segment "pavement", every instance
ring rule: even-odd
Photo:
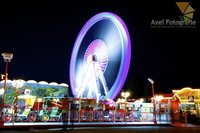
[[[187,127],[196,128],[200,128],[200,125],[187,123],[175,122],[174,122],[170,124],[171,126],[176,127],[185,128],[183,127],[189,128]]]
[[[4,127],[9,127],[26,126],[36,126],[34,127],[43,126],[41,127],[48,126],[84,126],[82,127],[87,126],[126,126],[143,125],[165,125],[170,123],[163,122],[159,122],[155,124],[154,122],[15,122],[13,123],[4,123]]]
[[[4,123],[4,127],[0,127],[0,131],[2,130],[13,129],[15,128],[16,130],[21,129],[21,128],[25,130],[32,129],[39,129],[44,128],[42,129],[49,128],[66,127],[102,127],[126,126],[167,126],[171,127],[186,128],[200,128],[200,125],[191,124],[187,123],[175,122],[171,123],[163,122],[157,122],[156,124],[153,122],[69,122],[71,123],[65,122],[67,123],[59,122],[31,122],[33,123],[27,122],[16,122],[14,123]]]

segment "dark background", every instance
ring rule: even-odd
[[[199,20],[199,3],[195,0],[190,0],[190,4],[195,10],[193,20],[197,21],[197,28],[150,28],[151,19],[159,20],[164,19],[178,19],[182,15],[175,2],[175,0],[157,1],[145,1],[119,0],[86,0],[82,1],[74,0],[73,1],[57,2],[10,2],[4,3],[0,2],[0,52],[12,52],[14,56],[8,70],[9,75],[9,79],[15,79],[34,80],[39,81],[43,80],[49,82],[66,83],[70,85],[69,78],[69,67],[71,52],[77,36],[84,24],[93,16],[101,12],[112,12],[121,17],[126,24],[130,34],[132,45],[132,52],[131,63],[129,73],[126,81],[123,90],[131,90],[134,96],[151,95],[151,85],[147,79],[149,77],[155,81],[155,93],[171,93],[173,89],[179,89],[186,87],[199,88],[200,84],[199,45]],[[5,68],[5,64],[0,57],[0,73],[4,74]]]

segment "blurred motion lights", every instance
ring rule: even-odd
[[[77,38],[75,42],[71,57],[70,66],[70,82],[72,90],[73,95],[76,97],[94,98],[98,100],[103,99],[113,99],[117,96],[121,89],[125,81],[128,71],[130,63],[131,48],[131,44],[129,34],[126,26],[122,19],[118,16],[112,13],[108,12],[104,12],[96,15],[91,18],[87,22],[83,27],[79,33]]]

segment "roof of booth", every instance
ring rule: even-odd
[[[21,79],[15,80],[8,80],[10,79],[6,80],[6,83],[11,83],[11,84],[15,81],[21,81],[19,82],[29,83],[38,84],[49,85],[62,86],[69,87],[68,84],[64,83],[57,84],[59,83],[55,82],[51,82],[49,83],[45,81],[40,81],[38,82],[34,80],[29,80],[25,81]],[[5,80],[2,80],[0,83],[0,84],[4,84]]]

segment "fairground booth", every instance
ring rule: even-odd
[[[199,118],[200,116],[200,89],[194,89],[187,87],[184,88],[179,90],[172,90],[173,94],[174,94],[173,99],[175,99],[179,100],[180,104],[179,103],[180,113],[180,117],[184,115],[185,114],[187,114],[188,119],[190,119]]]
[[[7,123],[19,121],[22,122],[46,121],[59,121],[63,120],[64,116],[68,110],[67,104],[65,103],[67,99],[68,93],[68,85],[64,83],[59,84],[55,82],[50,83],[44,82],[46,81],[37,82],[33,80],[26,81],[22,80],[7,80],[6,85],[5,87],[4,80],[0,82],[1,93],[2,92],[1,96],[3,100],[1,104],[1,109],[3,113],[2,117],[3,121]]]
[[[153,106],[154,110],[153,113],[154,111],[154,122],[158,123],[163,122],[170,123],[172,118],[171,119],[172,108],[174,108],[173,105],[174,107],[174,102],[172,100],[172,94],[164,94],[160,95],[155,95],[152,99]]]

